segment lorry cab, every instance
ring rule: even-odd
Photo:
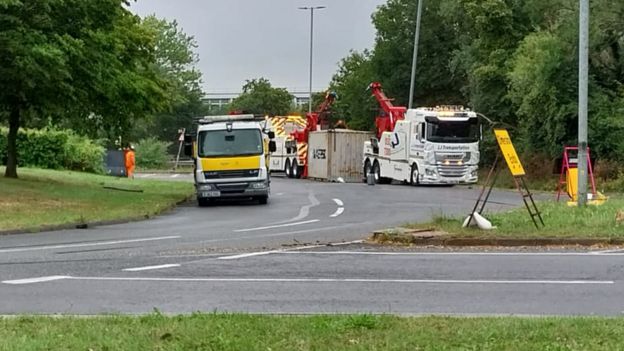
[[[229,198],[248,198],[256,200],[261,204],[267,204],[270,193],[270,179],[268,167],[270,160],[270,152],[275,150],[274,133],[263,131],[262,124],[265,118],[257,118],[252,115],[207,116],[198,120],[196,133],[185,136],[185,153],[194,159],[194,175],[197,199],[199,206],[205,206],[216,199]]]
[[[472,184],[478,181],[479,145],[481,131],[478,117],[476,113],[458,106],[443,106],[432,108],[420,108],[407,110],[404,119],[397,121],[392,131],[383,131],[379,139],[364,143],[364,174],[373,173],[377,182],[393,180],[408,182],[412,184]]]

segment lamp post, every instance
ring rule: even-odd
[[[310,50],[309,73],[309,113],[313,112],[312,111],[312,90],[313,68],[313,42],[314,20],[314,11],[326,8],[325,6],[315,6],[311,7],[299,7],[300,10],[310,10]]]
[[[422,8],[422,4],[424,0],[418,0],[417,11],[416,24],[414,40],[414,47],[413,54],[412,67],[410,87],[410,93],[408,104],[408,109],[412,109],[414,97],[416,72],[417,65],[418,49],[419,39],[421,20]]]
[[[579,98],[578,137],[578,158],[577,162],[578,172],[578,180],[577,203],[579,207],[586,205],[587,201],[587,130],[588,108],[588,74],[589,64],[588,60],[589,52],[589,0],[580,0],[579,40]]]

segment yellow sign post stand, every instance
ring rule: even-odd
[[[514,179],[517,188],[527,209],[532,220],[537,228],[545,226],[540,212],[536,205],[531,192],[528,188],[524,177],[526,173],[518,156],[507,130],[503,129],[493,129],[501,152],[497,154],[495,161],[484,184],[481,192],[474,207],[467,224],[470,225],[473,215],[481,203],[481,207],[478,212],[480,214],[482,213],[490,196],[501,169],[498,166],[501,153]]]

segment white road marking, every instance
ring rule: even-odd
[[[329,216],[333,218],[340,216],[343,212],[344,214],[344,207],[340,207],[338,208],[337,208],[336,212],[331,215]]]
[[[154,241],[163,240],[169,240],[181,238],[181,236],[165,236],[161,237],[158,237],[135,239],[108,241],[93,242],[72,244],[62,244],[56,245],[42,246],[22,247],[16,248],[0,249],[0,253],[9,253],[20,252],[33,251],[44,250],[59,249],[70,248],[83,247],[98,246],[111,245],[133,243]]]
[[[399,256],[592,256],[596,257],[605,256],[624,256],[624,253],[608,253],[598,254],[595,252],[533,252],[378,252],[356,251],[312,251],[308,252],[281,252],[279,253],[292,254],[327,255],[376,255]]]
[[[283,193],[278,193],[274,195],[278,196],[282,196],[285,194]]]
[[[180,174],[175,174],[171,175],[171,178],[176,178],[180,176]]]
[[[338,207],[335,213],[329,216],[333,218],[340,216],[343,212],[344,214],[344,203],[339,199],[333,199],[333,200],[337,205]]]
[[[294,251],[315,248],[322,247],[325,245],[310,245],[308,246],[303,246],[294,248],[286,249],[282,249],[266,251],[255,252],[236,255],[227,256],[223,256],[218,258],[220,260],[230,260],[244,258],[259,256],[270,255],[268,254],[278,253],[286,251]]]
[[[69,276],[48,276],[46,277],[42,277],[25,279],[11,280],[6,280],[1,282],[5,284],[16,285],[32,284],[35,283],[46,282],[65,279],[69,279],[71,277]]]
[[[310,203],[307,205],[302,206],[298,215],[290,219],[283,221],[275,223],[275,224],[279,224],[291,222],[299,221],[309,216],[310,210],[313,207],[317,207],[320,203],[313,192],[309,192],[308,197]]]
[[[314,219],[312,220],[298,222],[282,224],[260,227],[253,228],[243,229],[234,230],[234,232],[244,232],[257,231],[277,228],[294,226],[308,224],[318,222],[320,221],[318,219]]]
[[[127,271],[132,272],[150,270],[162,269],[169,268],[180,267],[180,264],[162,264],[164,265],[146,266],[142,267],[130,268],[123,269],[123,271]]]
[[[371,283],[418,284],[495,284],[500,285],[507,284],[550,285],[609,285],[616,283],[607,279],[603,281],[599,280],[464,280],[444,279],[440,280],[432,279],[370,279],[348,278],[178,278],[172,277],[168,278],[150,277],[84,277],[62,276],[55,276],[53,277],[48,277],[2,282],[9,284],[29,284],[62,279],[86,281],[124,281],[147,282],[211,282],[234,283]]]
[[[615,249],[611,250],[595,251],[591,252],[592,254],[601,255],[616,254],[620,253],[624,253],[624,249]]]

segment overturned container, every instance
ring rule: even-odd
[[[369,140],[374,135],[369,132],[356,131],[343,129],[336,129],[313,132],[309,134],[308,151],[308,178],[317,180],[330,181],[339,181],[340,178],[346,182],[361,182],[365,177],[362,164],[364,142]]]

